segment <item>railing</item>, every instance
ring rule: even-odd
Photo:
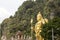
[[[13,36],[8,39],[7,38],[7,37],[3,35],[1,38],[1,40],[32,40],[32,37],[28,36],[20,36],[22,37],[17,36],[13,37]]]

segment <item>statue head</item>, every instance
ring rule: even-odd
[[[37,21],[39,21],[43,18],[41,14],[41,13],[40,11],[37,15]]]

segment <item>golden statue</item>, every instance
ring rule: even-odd
[[[36,38],[36,40],[44,40],[44,39],[40,34],[42,29],[42,25],[49,22],[48,21],[45,17],[43,20],[43,18],[40,12],[39,12],[37,16],[37,22],[34,29]]]

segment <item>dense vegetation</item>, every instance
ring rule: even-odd
[[[43,25],[42,29],[43,27],[41,34],[45,39],[46,40],[52,40],[52,29],[53,27],[53,32],[54,36],[53,34],[55,40],[60,40],[60,23],[59,25],[60,21],[60,18],[59,17],[55,17],[54,19],[48,21],[50,22],[44,25]]]
[[[58,20],[54,19],[52,19],[57,21],[56,24],[54,24],[55,22],[53,21],[52,24],[57,25],[55,26],[57,30],[57,28],[60,28],[60,27],[59,27],[60,25],[59,25],[59,21],[60,21],[59,17],[60,17],[60,0],[36,0],[36,1],[31,1],[32,0],[26,1],[18,8],[18,10],[16,11],[14,16],[11,16],[9,18],[7,18],[1,23],[1,30],[2,30],[2,34],[5,34],[10,36],[15,35],[16,32],[20,30],[23,34],[25,34],[25,35],[32,35],[30,33],[31,32],[31,23],[30,23],[31,18],[33,18],[33,23],[32,24],[34,26],[37,21],[36,21],[36,16],[38,12],[41,12],[42,15],[43,15],[44,18],[48,18],[50,20],[50,17],[51,15],[50,15],[51,13],[55,13],[53,14],[54,17],[57,17],[58,16]],[[44,30],[46,30],[47,33],[47,30],[51,30],[51,29],[49,29],[51,23],[50,22],[47,24],[43,26],[42,33],[43,33],[42,36],[44,36],[46,39],[47,37],[44,36],[45,34],[44,33],[45,31]],[[58,34],[60,31],[58,32],[56,31]],[[48,36],[47,34],[46,35]],[[50,35],[52,35],[50,34]],[[51,38],[49,37],[49,38]],[[48,27],[48,28],[47,28]],[[46,29],[45,28],[46,28]],[[43,34],[44,34],[44,35]],[[59,34],[60,35],[60,34]],[[50,40],[51,40],[51,39]]]

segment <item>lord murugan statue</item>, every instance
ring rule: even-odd
[[[34,30],[35,32],[36,40],[44,40],[44,39],[40,34],[42,30],[42,25],[46,23],[48,23],[48,19],[42,17],[41,13],[39,12],[37,15],[37,24],[36,22]]]

